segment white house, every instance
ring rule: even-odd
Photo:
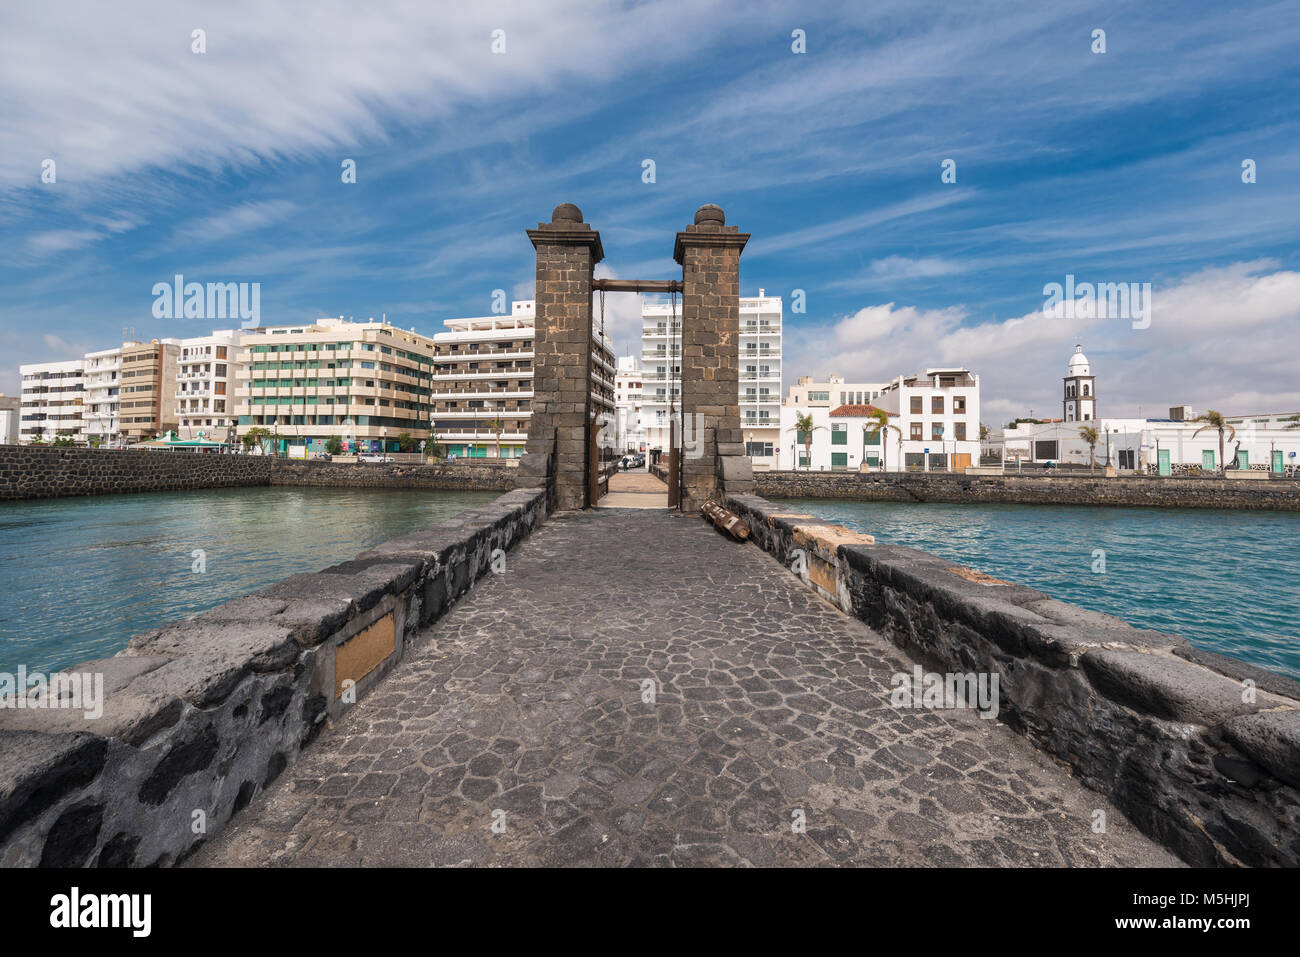
[[[841,405],[833,409],[814,407],[802,409],[792,406],[782,406],[782,446],[787,463],[795,462],[797,468],[810,468],[815,471],[900,471],[903,463],[902,455],[901,428],[896,414],[890,414],[890,429],[876,429],[872,414],[876,408],[866,403]],[[808,458],[805,434],[796,427],[797,416],[811,414],[814,427],[811,434],[811,467]]]

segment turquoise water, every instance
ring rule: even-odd
[[[0,671],[13,672],[21,663],[31,671],[46,672],[119,652],[131,636],[197,613],[296,573],[313,571],[351,558],[371,545],[445,519],[473,505],[494,499],[499,493],[317,488],[249,488],[185,492],[87,497],[0,504]],[[195,549],[204,551],[205,571],[194,572]]]
[[[1116,616],[1135,626],[1178,634],[1194,645],[1300,679],[1300,513],[1082,507],[867,503],[801,499],[782,502],[876,537],[877,541],[919,548],[1010,581],[1032,586],[1060,599]],[[1093,573],[1095,549],[1105,551],[1105,574]]]

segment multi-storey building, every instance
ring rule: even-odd
[[[131,444],[156,438],[177,428],[175,400],[172,395],[176,375],[179,339],[155,339],[148,342],[126,342],[121,347],[121,382],[119,394],[119,429],[123,442]]]
[[[615,432],[617,452],[644,451],[647,445],[647,433],[641,422],[643,407],[643,377],[635,356],[618,357],[615,382],[617,414]]]
[[[446,331],[435,335],[435,365],[433,377],[433,424],[436,441],[448,455],[459,457],[490,457],[515,458],[523,455],[532,413],[534,358],[535,301],[512,302],[511,314],[445,320]],[[591,400],[598,413],[612,420],[616,412],[614,353],[609,339],[593,328],[592,343]]]
[[[800,408],[832,408],[844,405],[861,405],[873,403],[887,389],[888,383],[846,383],[842,376],[833,373],[826,382],[817,382],[810,376],[800,376],[795,384],[790,386],[783,405]]]
[[[775,468],[779,462],[783,315],[781,297],[767,297],[762,288],[758,296],[739,298],[739,398],[740,423],[754,468]],[[642,307],[643,421],[650,449],[668,450],[670,412],[680,415],[680,391],[681,305],[677,303],[674,323],[672,303],[646,303]]]
[[[917,471],[946,470],[960,471],[980,462],[979,377],[962,368],[931,368],[920,374],[895,378],[873,404],[897,417],[896,425],[902,430],[901,447],[903,469]],[[896,467],[891,461],[887,467],[892,470]]]
[[[345,452],[370,451],[400,451],[403,433],[416,444],[430,439],[431,392],[435,344],[431,338],[381,322],[360,323],[326,317],[307,324],[244,329],[235,352],[235,412],[241,434],[256,426],[274,433],[279,452],[292,445],[305,447],[308,454],[324,451],[330,438],[340,438]]]
[[[234,412],[235,354],[239,345],[240,333],[236,330],[220,330],[208,336],[181,340],[178,360],[175,396],[179,438],[186,439],[202,437],[224,441],[228,439],[237,419]]]
[[[84,359],[19,365],[22,384],[20,427],[20,439],[24,444],[36,440],[49,443],[61,434],[77,441],[84,439]]]
[[[117,446],[121,442],[120,419],[120,395],[122,346],[89,353],[84,356],[84,382],[85,392],[83,410],[84,426],[84,437],[88,444],[99,446]]]

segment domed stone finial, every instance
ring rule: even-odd
[[[693,220],[695,225],[710,224],[725,225],[725,215],[723,210],[718,206],[714,204],[706,204],[698,209]]]
[[[580,209],[574,204],[565,202],[555,207],[553,211],[552,218],[552,223],[565,222],[574,222],[579,223],[583,222],[583,215]]]

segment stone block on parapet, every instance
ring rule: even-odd
[[[753,477],[752,462],[748,457],[738,454],[722,454],[719,460],[722,483],[729,494],[749,494],[753,488]]]

